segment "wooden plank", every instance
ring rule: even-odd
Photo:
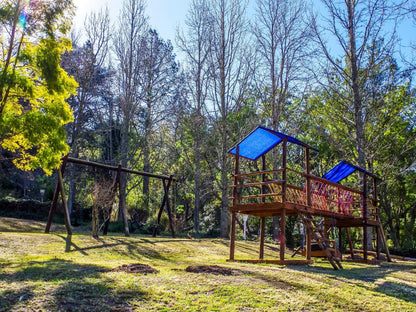
[[[250,195],[238,197],[230,197],[228,198],[232,200],[237,199],[249,199],[262,198],[276,196],[280,196],[284,194],[282,193],[270,193],[268,194]]]
[[[260,263],[270,264],[287,265],[303,265],[312,264],[315,262],[312,260],[283,260],[285,261],[277,260],[269,260],[265,259],[261,260],[262,259],[257,260],[249,259],[236,259],[232,260],[226,260],[229,262],[234,262],[253,263],[255,264]]]
[[[246,176],[259,175],[261,175],[271,173],[276,173],[281,172],[284,170],[282,169],[278,169],[276,170],[270,170],[258,171],[246,173],[236,174],[231,175],[231,177],[235,177],[242,178]]]
[[[257,182],[242,184],[234,185],[230,185],[229,188],[237,188],[248,187],[259,186],[263,186],[273,184],[282,184],[283,182],[284,181],[271,180],[267,180],[269,181],[261,182]],[[294,187],[296,187],[295,185]]]
[[[119,166],[114,166],[102,164],[95,162],[80,159],[71,157],[68,157],[67,160],[68,162],[85,165],[96,167],[103,169],[111,170],[115,171],[119,170]],[[170,177],[166,175],[155,174],[151,173],[134,170],[125,168],[121,168],[122,173],[123,172],[141,175],[144,176],[168,180]],[[177,181],[177,179],[175,178],[171,178],[175,181]]]

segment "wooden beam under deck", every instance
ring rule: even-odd
[[[265,203],[259,203],[237,204],[234,206],[229,207],[229,211],[238,213],[245,214],[262,217],[280,216],[282,209],[286,209],[286,215],[288,216],[297,215],[299,211],[303,211],[311,213],[317,216],[323,217],[332,218],[339,220],[349,219],[350,220],[355,219],[354,217],[348,216],[338,213],[322,210],[317,209],[303,205],[299,204],[292,203],[270,202]]]
[[[259,260],[261,259],[257,260],[247,259],[246,260],[242,259],[232,259],[234,260],[228,259],[227,262],[234,262],[253,263],[262,263],[269,264],[288,265],[303,265],[312,264],[315,262],[312,260]]]

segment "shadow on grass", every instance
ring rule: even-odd
[[[290,266],[290,269],[306,273],[323,274],[330,276],[333,281],[349,279],[358,286],[366,287],[364,283],[377,283],[377,286],[371,290],[408,302],[416,303],[416,288],[406,285],[403,279],[403,283],[397,282],[386,281],[386,278],[397,273],[409,272],[409,274],[416,274],[416,266],[393,263],[386,263],[388,262],[378,265],[361,265],[360,267],[352,268],[345,268],[341,270],[333,270],[332,267],[304,266]],[[311,275],[309,278],[316,276],[317,281],[319,275]]]
[[[110,238],[106,237],[105,239],[99,238],[95,240],[97,243],[96,245],[85,247],[81,247],[75,244],[72,240],[72,236],[70,235],[65,236],[61,235],[56,235],[65,241],[65,252],[79,252],[84,255],[88,255],[87,251],[92,250],[112,248],[112,251],[126,257],[135,259],[145,257],[162,260],[169,260],[158,252],[151,248],[144,246],[149,243],[145,240],[144,244],[139,241],[130,241],[125,239],[117,238]],[[123,248],[116,248],[121,247]]]
[[[27,287],[17,290],[7,290],[0,292],[0,311],[13,311],[15,306],[19,303],[21,304],[25,304],[25,303],[30,301],[33,297],[33,287]]]
[[[83,265],[60,259],[52,259],[44,262],[36,261],[28,262],[22,269],[12,273],[0,273],[0,279],[10,282],[31,281],[43,281],[47,282],[54,281],[61,281],[73,279],[83,278],[86,276],[98,276],[98,274],[109,270],[102,267],[94,265]]]
[[[49,300],[35,298],[34,302],[42,302],[42,307],[31,306],[30,300],[35,297],[34,289],[27,287],[16,290],[5,290],[1,295],[0,311],[12,311],[19,307],[24,307],[27,305],[36,310],[46,308],[46,310],[69,311],[131,311],[130,302],[133,300],[138,301],[146,299],[149,295],[137,285],[124,287],[118,285],[117,281],[101,274],[109,271],[101,266],[86,264],[77,264],[70,261],[59,259],[53,259],[45,262],[29,262],[21,270],[11,273],[4,273],[0,274],[0,279],[18,285],[24,285],[31,281],[37,282],[41,281],[42,288],[50,289],[49,295],[53,296],[53,300]]]
[[[81,279],[82,280],[67,281],[58,288],[55,293],[55,301],[49,304],[49,308],[52,310],[65,311],[95,311],[99,312],[106,311],[133,311],[130,301],[138,301],[145,300],[149,295],[144,291],[136,286],[134,289],[118,288],[111,287],[115,281],[99,279],[86,281]]]

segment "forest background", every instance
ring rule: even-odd
[[[177,29],[175,42],[163,39],[149,23],[145,0],[125,0],[116,23],[111,22],[108,10],[102,9],[88,15],[82,29],[69,33],[74,10],[69,0],[54,1],[53,6],[44,1],[31,2],[17,0],[2,2],[1,18],[2,32],[0,158],[0,198],[8,200],[29,199],[47,201],[52,198],[56,177],[50,174],[64,154],[83,159],[154,173],[173,174],[177,179],[171,194],[176,230],[194,236],[229,236],[228,195],[233,158],[226,151],[259,124],[296,137],[320,150],[312,155],[312,173],[321,176],[344,158],[384,179],[380,184],[380,209],[383,223],[392,248],[416,249],[416,116],[414,78],[416,47],[403,41],[400,26],[406,23],[408,29],[415,29],[416,7],[415,2],[374,0],[348,1],[321,0],[318,12],[311,11],[312,5],[306,1],[257,0],[249,15],[246,0],[191,0],[184,24]],[[163,195],[163,183],[144,177],[122,175],[120,192],[116,204],[121,210],[125,204],[133,228],[144,233],[150,232],[154,225]],[[112,177],[110,173],[68,163],[65,175],[65,186],[73,222],[78,222],[110,192]],[[277,237],[276,229],[279,219],[268,220],[267,231],[271,237]],[[258,219],[250,217],[248,222],[250,233],[258,232]],[[271,166],[279,166],[279,154],[269,154]],[[288,233],[294,233],[297,220],[288,221]],[[21,13],[26,7],[28,19],[22,24]],[[301,155],[292,154],[293,164],[299,163]],[[348,183],[357,186],[360,181],[352,179]],[[255,168],[255,164],[245,164],[246,168]]]

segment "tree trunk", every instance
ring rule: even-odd
[[[359,67],[357,59],[356,40],[356,30],[354,22],[354,5],[350,0],[346,2],[348,14],[348,24],[349,48],[350,52],[348,58],[351,74],[351,85],[353,100],[356,143],[356,147],[359,167],[366,169],[366,155],[364,145],[365,138],[364,135],[364,121],[362,100],[360,92],[359,79]],[[365,242],[368,250],[373,250],[372,241],[372,232],[371,227],[364,227],[363,229],[366,233],[367,241]],[[363,174],[360,173],[360,178],[361,190],[364,186],[363,179]]]
[[[120,176],[119,193],[119,218],[122,218],[124,224],[124,228],[125,236],[130,236],[129,231],[127,218],[126,195],[127,178],[127,174],[123,172],[119,172]],[[124,124],[122,127],[121,140],[121,167],[126,168],[128,163],[127,159],[128,155],[128,125]]]

